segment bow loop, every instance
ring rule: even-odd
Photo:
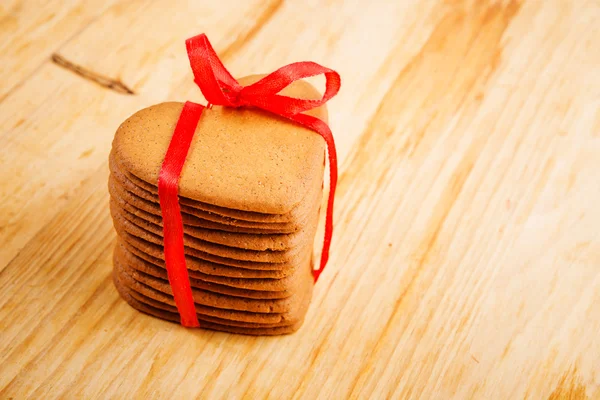
[[[330,69],[313,62],[297,62],[282,67],[258,81],[244,88],[248,92],[256,106],[274,112],[283,112],[291,114],[298,114],[323,105],[334,96],[338,93],[341,85],[341,79],[338,73]],[[279,93],[294,82],[306,78],[324,74],[326,80],[325,85],[326,89],[321,99],[317,100],[312,100],[293,98],[288,96],[280,95]],[[280,111],[274,111],[272,106],[274,103]]]
[[[229,72],[221,62],[205,34],[202,34],[186,40],[186,45],[191,68],[194,74],[195,82],[199,87],[207,101],[212,104],[232,107],[235,105],[234,101],[237,95],[231,95],[231,93],[237,93],[242,90],[242,86],[238,82]]]

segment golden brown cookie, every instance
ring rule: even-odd
[[[196,311],[198,315],[214,317],[229,320],[253,323],[270,324],[294,323],[303,319],[310,304],[313,286],[311,284],[307,289],[299,293],[294,303],[295,307],[290,312],[278,313],[270,313],[254,312],[222,308],[204,305],[195,303]],[[113,268],[113,279],[116,285],[127,288],[161,303],[175,307],[173,296],[155,289],[141,282],[136,280],[118,268]]]
[[[259,291],[283,292],[282,297],[288,293],[290,287],[294,287],[299,284],[300,276],[302,272],[300,268],[297,268],[292,275],[278,279],[262,278],[233,278],[206,274],[192,270],[188,270],[189,278],[198,280],[236,288]],[[137,249],[128,249],[126,244],[118,239],[115,251],[120,252],[121,255],[128,258],[128,263],[133,267],[141,271],[161,279],[168,280],[168,275],[163,263],[159,260],[154,259],[153,263],[137,255]],[[156,265],[157,262],[162,264],[162,266]]]
[[[294,292],[290,290],[276,291],[262,290],[251,290],[242,288],[238,288],[202,280],[192,276],[189,273],[190,285],[194,288],[211,292],[233,296],[260,299],[280,299],[290,297]],[[151,264],[146,262],[128,251],[124,247],[117,244],[114,251],[114,257],[121,263],[136,270],[141,274],[144,274],[160,280],[166,284],[169,284],[167,271]]]
[[[302,286],[296,287],[293,296],[282,299],[260,299],[226,295],[192,288],[192,291],[195,303],[216,308],[231,310],[244,311],[260,313],[290,313],[297,309],[303,297],[304,291],[309,290],[309,273]],[[121,280],[132,279],[162,293],[167,294],[172,296],[172,291],[169,283],[138,271],[114,257],[114,268]]]
[[[189,270],[198,272],[209,275],[219,276],[233,278],[256,279],[280,279],[292,275],[303,264],[293,265],[285,265],[285,269],[267,269],[284,264],[273,264],[259,263],[263,269],[254,268],[234,267],[200,259],[193,256],[186,255],[185,259]],[[137,256],[149,262],[162,268],[165,268],[164,255],[161,247],[130,235],[124,232],[120,239],[127,249]],[[313,256],[307,255],[307,259]]]
[[[290,276],[299,268],[302,263],[296,265],[277,264],[257,263],[262,268],[254,268],[256,265],[250,265],[251,268],[247,268],[238,266],[231,266],[218,263],[197,258],[193,256],[186,255],[186,263],[189,270],[211,275],[225,277],[251,279],[278,279]],[[165,266],[163,249],[160,246],[147,242],[123,232],[119,239],[128,250],[139,257],[162,268],[166,267]],[[312,256],[307,254],[307,259]],[[281,269],[282,265],[286,267]]]
[[[184,197],[180,197],[180,204],[202,211],[238,220],[265,223],[283,223],[293,221],[303,221],[314,208],[314,204],[318,204],[322,195],[322,188],[317,185],[313,185],[310,192],[306,194],[305,198],[288,214],[267,214],[231,209],[220,207],[190,199]],[[109,156],[109,164],[110,170],[116,180],[129,189],[146,199],[153,202],[158,203],[158,189],[156,184],[149,183],[142,180],[129,172],[122,170],[112,153]]]
[[[260,251],[241,249],[210,243],[184,234],[185,249],[185,253],[209,261],[213,261],[212,257],[216,257],[239,261],[259,263],[297,263],[306,253],[311,251],[314,234],[307,238],[304,243],[292,249],[285,251]],[[119,214],[111,210],[115,229],[119,235],[124,231],[143,240],[162,246],[163,242],[162,237],[153,233],[143,229],[132,223]]]
[[[284,314],[266,314],[246,312],[245,311],[227,310],[195,304],[196,312],[199,317],[213,317],[236,321],[254,323],[262,323],[275,324],[285,322]],[[113,280],[119,292],[123,296],[125,291],[135,292],[143,295],[161,303],[175,307],[175,303],[173,297],[157,291],[134,280],[129,279],[125,279],[113,270]]]
[[[182,212],[181,214],[184,225],[189,226],[229,232],[264,234],[276,233],[274,234],[292,233],[298,229],[291,226],[281,226],[278,224],[271,224],[263,225],[252,222],[246,223],[242,222],[242,226],[223,224],[207,220]],[[150,221],[162,222],[161,209],[156,204],[143,199],[122,188],[111,176],[108,186],[111,198],[118,202],[119,205],[138,216]]]
[[[220,318],[201,315],[198,315],[199,323],[208,322],[217,323],[223,325],[247,328],[272,328],[293,325],[298,322],[281,321],[283,322],[272,324],[268,324],[248,322],[244,322]],[[179,315],[176,307],[161,303],[148,297],[124,287],[122,287],[119,291],[122,297],[128,295],[140,302],[155,308],[173,313]],[[121,293],[122,289],[126,293]]]
[[[300,244],[309,230],[314,230],[314,226],[307,226],[303,229],[292,234],[273,234],[269,235],[261,234],[252,234],[227,232],[195,227],[184,226],[184,233],[189,236],[195,238],[215,244],[244,249],[259,251],[271,250],[278,251],[288,250]],[[132,223],[145,230],[162,237],[163,234],[162,221],[158,224],[153,223],[141,218],[124,208],[119,206],[116,200],[111,199],[110,205],[112,213],[117,213]],[[314,225],[317,222],[315,217]]]
[[[293,324],[259,324],[255,325],[251,323],[246,324],[242,323],[228,322],[227,324],[214,322],[210,317],[199,316],[200,328],[238,334],[262,336],[290,334],[298,330],[304,321],[299,321]],[[127,292],[121,291],[117,282],[114,283],[121,296],[131,307],[145,314],[168,321],[178,323],[180,319],[178,313],[155,307],[139,300]],[[262,327],[254,327],[258,325]]]
[[[270,231],[274,231],[277,233],[291,233],[297,231],[302,228],[304,222],[299,221],[291,223],[264,223],[238,220],[200,211],[182,206],[181,211],[183,222],[190,225],[211,228],[213,227],[205,224],[209,222],[219,230],[237,231],[242,228],[247,229]],[[155,215],[162,215],[159,204],[147,199],[141,197],[122,186],[112,175],[109,178],[109,191],[113,197],[117,197],[122,198],[131,204]]]
[[[280,228],[285,230],[289,229],[294,231],[299,229],[302,225],[300,221],[280,222],[265,222],[247,221],[224,216],[191,207],[184,204],[180,204],[181,212],[192,215],[199,218],[221,224],[257,228],[265,227],[274,228]],[[135,185],[131,181],[117,179],[116,175],[111,173],[110,179],[114,181],[115,184],[119,184],[123,189],[142,199],[154,204],[154,207],[160,208],[158,198]]]
[[[256,109],[232,109],[217,106],[205,109],[199,122],[180,178],[179,193],[183,197],[226,208],[269,214],[287,214],[300,203],[312,185],[321,185],[324,167],[323,160],[326,146],[323,138],[314,132],[290,121]],[[125,121],[116,132],[113,142],[113,151],[122,168],[146,182],[157,182],[160,169],[183,105],[173,102],[159,104],[139,111]],[[280,93],[286,95],[303,98],[320,98],[320,94],[308,82],[296,81]],[[306,112],[326,120],[324,107]]]

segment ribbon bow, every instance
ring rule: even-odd
[[[205,34],[201,34],[186,40],[187,52],[196,83],[209,103],[208,107],[215,105],[237,108],[242,107],[255,107],[283,117],[314,131],[323,137],[326,143],[329,161],[330,189],[327,206],[323,247],[319,269],[313,270],[315,283],[327,264],[333,229],[333,210],[335,191],[337,183],[337,156],[333,136],[327,124],[318,118],[302,113],[311,109],[321,106],[338,93],[341,82],[339,73],[313,62],[299,62],[286,65],[249,86],[242,86],[234,79],[218,57]],[[160,206],[163,217],[163,229],[165,260],[169,280],[180,316],[182,325],[190,327],[199,327],[185,260],[183,237],[183,226],[178,198],[178,181],[197,125],[204,107],[194,103],[186,102],[177,124],[161,169],[158,182]],[[326,77],[326,89],[321,99],[317,100],[298,99],[277,94],[294,81],[322,74]]]

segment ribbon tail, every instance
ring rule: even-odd
[[[242,90],[242,87],[232,76],[222,63],[205,34],[202,34],[186,40],[186,46],[191,68],[196,82],[207,101],[211,104],[229,106],[235,106],[232,97],[236,93]]]
[[[315,283],[327,265],[333,232],[333,218],[335,195],[337,185],[338,173],[337,153],[333,135],[328,125],[321,120],[315,117],[303,114],[292,115],[286,117],[318,133],[326,141],[329,166],[330,188],[328,196],[327,206],[325,220],[325,230],[322,250],[320,263],[318,269],[313,270],[313,275]]]

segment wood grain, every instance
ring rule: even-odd
[[[0,70],[0,101],[5,99],[12,91],[21,86],[26,79],[30,78],[43,65],[54,49],[58,48],[79,34],[104,13],[115,1],[111,0],[99,3],[92,7],[79,0],[59,1],[30,1],[17,0],[5,2],[0,5],[0,51],[2,51],[2,70]]]
[[[328,2],[155,2],[114,0],[110,2],[9,2],[0,9],[0,241],[0,398],[357,398],[600,399],[600,179],[600,48],[600,4],[596,1],[422,0],[379,2],[332,0]],[[184,38],[205,31],[234,75],[263,73],[297,60],[315,60],[341,72],[344,88],[330,104],[331,124],[338,146],[341,172],[335,213],[336,227],[330,264],[320,280],[305,324],[299,332],[288,337],[255,338],[186,329],[136,313],[119,298],[110,280],[112,246],[115,238],[108,210],[107,157],[113,133],[121,121],[138,109],[165,100],[203,100],[191,77],[183,45]],[[53,52],[87,70],[121,82],[136,93],[131,96],[101,86],[51,62]]]

